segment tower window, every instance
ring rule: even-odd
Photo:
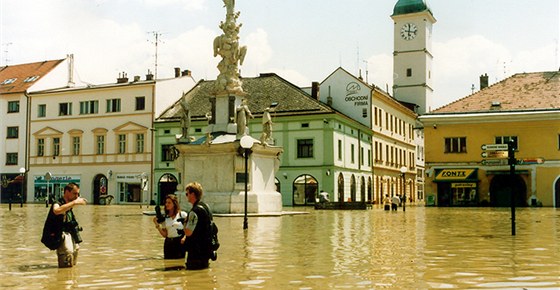
[[[407,77],[411,77],[412,75],[412,69],[411,68],[407,68],[406,75]]]

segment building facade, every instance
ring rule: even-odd
[[[283,147],[285,152],[280,155],[280,166],[276,179],[277,191],[282,194],[283,206],[314,205],[321,190],[328,192],[332,201],[358,201],[371,202],[373,198],[372,187],[371,130],[362,124],[320,102],[317,95],[309,94],[275,74],[261,74],[258,78],[243,78],[243,90],[247,92],[248,106],[255,118],[250,120],[248,127],[251,136],[259,140],[263,130],[262,117],[267,107],[275,107],[271,112],[273,145]],[[183,189],[174,188],[181,179],[173,161],[175,155],[173,147],[182,131],[180,122],[183,110],[178,99],[176,104],[163,113],[156,121],[156,154],[154,187],[159,191],[160,203],[167,194]],[[187,100],[191,115],[191,125],[188,129],[189,135],[194,141],[205,138],[208,121],[206,115],[211,111],[211,88],[214,81],[202,81],[183,97]]]
[[[29,171],[27,185],[33,194],[28,195],[27,202],[41,202],[50,197],[58,198],[62,193],[64,185],[71,181],[80,184],[82,196],[94,204],[102,204],[110,202],[121,204],[149,204],[153,198],[151,184],[153,168],[152,160],[154,111],[159,98],[176,98],[194,85],[191,75],[179,75],[174,78],[162,80],[154,80],[150,74],[143,80],[137,77],[130,81],[125,74],[121,74],[116,83],[103,85],[45,90],[30,94],[30,138]]]
[[[482,90],[420,117],[424,125],[426,145],[426,166],[427,178],[425,188],[426,194],[432,196],[437,206],[510,206],[513,191],[517,206],[538,205],[556,207],[560,206],[560,100],[557,95],[560,90],[560,72],[538,72],[516,74],[489,87],[482,86]],[[513,142],[517,163],[511,176],[505,150],[483,150],[490,144],[507,144]],[[482,76],[481,81],[485,78],[487,84],[487,76]]]
[[[0,116],[0,164],[0,201],[5,202],[26,199],[27,193],[25,183],[29,169],[28,157],[29,153],[29,112],[30,94],[39,90],[73,85],[72,73],[73,59],[71,55],[64,59],[53,60],[0,67]]]

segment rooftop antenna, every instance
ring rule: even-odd
[[[366,82],[369,86],[368,73],[368,62],[367,60],[363,60],[363,62],[364,62],[366,66],[365,69],[366,78]]]
[[[154,67],[155,65],[154,72],[154,79],[157,80],[158,78],[158,44],[163,41],[160,38],[162,34],[158,31],[151,31],[147,33],[151,33],[154,37],[154,41],[150,43],[154,44],[155,48],[155,60]]]
[[[7,66],[9,62],[8,54],[9,50],[10,49],[8,49],[11,44],[12,46],[12,42],[7,42],[9,43],[5,43],[1,45],[5,46],[4,52],[5,60],[4,58],[5,64],[5,66]]]

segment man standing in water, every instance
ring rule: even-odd
[[[57,222],[62,228],[62,240],[60,245],[57,250],[58,260],[58,264],[60,268],[72,267],[72,266],[76,265],[79,247],[79,245],[82,241],[79,232],[81,229],[78,224],[72,211],[73,207],[77,205],[86,205],[86,200],[80,197],[79,198],[80,188],[76,183],[70,183],[65,186],[63,196],[57,201],[53,203],[52,209],[49,213],[49,215],[54,215]]]
[[[192,204],[192,208],[188,215],[185,228],[185,240],[187,252],[186,267],[187,270],[194,270],[205,269],[209,267],[210,251],[209,245],[210,235],[210,226],[211,213],[207,205],[201,201],[203,190],[201,185],[197,182],[192,182],[186,185],[186,194],[188,201]]]

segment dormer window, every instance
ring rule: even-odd
[[[18,78],[12,78],[4,80],[1,84],[0,82],[0,85],[10,84],[14,83],[17,79]]]
[[[36,75],[34,76],[30,76],[26,78],[23,82],[27,83],[35,81],[40,77]]]

